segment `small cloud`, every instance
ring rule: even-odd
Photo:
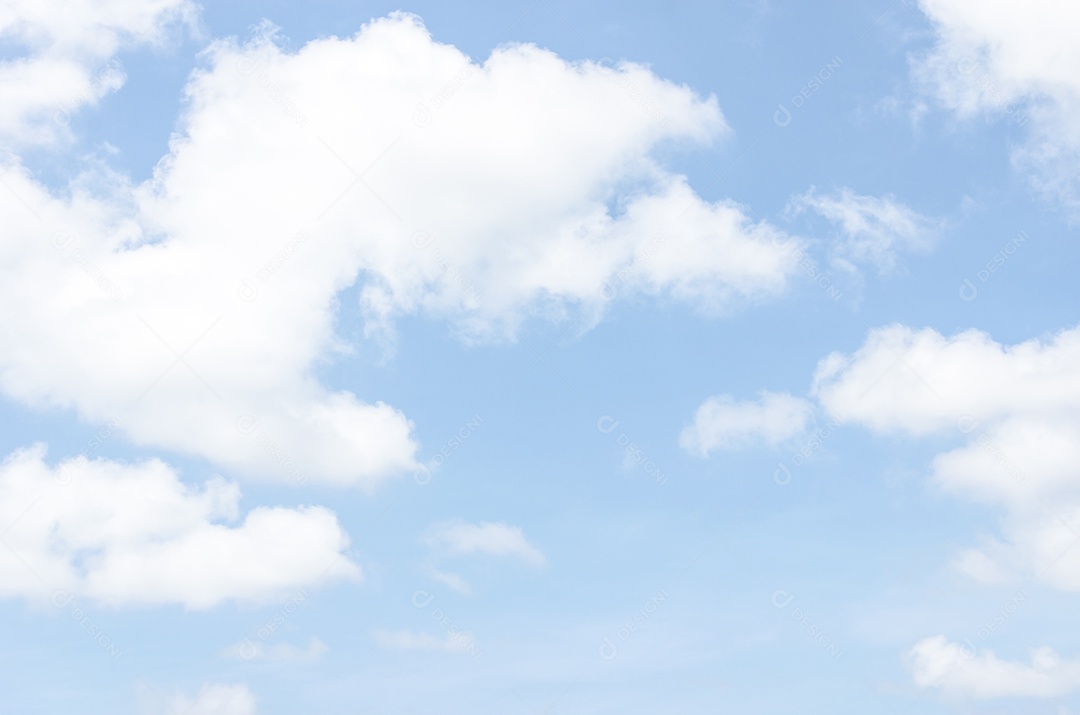
[[[977,652],[971,644],[961,644],[948,641],[945,636],[939,635],[919,641],[907,654],[907,664],[917,685],[924,688],[937,688],[958,695],[979,699],[1011,697],[1028,697],[1047,698],[1063,696],[1080,688],[1080,661],[1062,660],[1055,651],[1047,647],[1030,650],[1030,664],[998,658],[991,650]]]
[[[245,684],[205,684],[194,698],[178,693],[165,698],[155,693],[147,687],[143,687],[142,699],[144,704],[141,710],[145,715],[174,715],[180,713],[184,715],[256,715],[256,701],[250,689]]]
[[[279,662],[312,662],[320,659],[328,649],[325,643],[317,638],[311,637],[307,647],[303,648],[287,643],[268,644],[255,642],[249,639],[240,642],[229,646],[224,653],[227,657],[248,660],[265,660]]]
[[[774,445],[803,432],[814,410],[811,402],[785,393],[763,391],[757,401],[736,401],[731,395],[723,394],[709,398],[695,412],[693,423],[685,428],[680,435],[680,446],[687,451],[704,457],[716,450],[731,450],[747,446],[759,440]]]
[[[804,194],[791,198],[785,212],[793,218],[809,209],[838,226],[831,246],[832,264],[851,272],[856,272],[859,264],[873,265],[882,273],[888,273],[896,268],[900,254],[906,252],[929,252],[936,244],[941,228],[941,222],[918,213],[889,196],[881,197],[859,195],[849,188],[843,187],[830,194],[819,194],[812,188]]]
[[[476,524],[471,524],[458,520],[454,520],[435,524],[429,528],[423,538],[423,543],[452,555],[486,554],[496,556],[506,556],[519,558],[535,566],[540,566],[546,563],[546,559],[540,550],[528,542],[521,528],[503,523],[487,522]]]
[[[432,634],[408,630],[391,631],[379,629],[373,633],[376,642],[383,648],[395,650],[441,652],[470,652],[475,650],[475,638],[471,633],[462,631],[450,631],[446,636],[441,638]]]
[[[464,595],[471,595],[472,592],[470,584],[461,576],[457,573],[440,571],[436,569],[430,569],[428,575],[433,579],[446,585],[455,591]]]

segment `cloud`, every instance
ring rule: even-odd
[[[257,710],[255,697],[248,687],[242,684],[205,684],[193,698],[182,694],[175,694],[163,701],[160,696],[154,697],[152,692],[144,692],[143,698],[148,704],[141,709],[148,715],[255,715]]]
[[[441,638],[431,634],[408,630],[390,631],[379,629],[374,632],[375,640],[381,647],[394,650],[417,651],[462,652],[473,652],[475,648],[475,639],[471,633],[454,631]]]
[[[458,520],[453,520],[432,525],[426,532],[423,538],[424,543],[444,553],[455,556],[461,555],[482,554],[518,558],[534,566],[542,565],[547,562],[541,551],[528,542],[521,528],[503,523],[487,522],[471,524]]]
[[[4,528],[0,553],[0,595],[63,606],[75,596],[110,606],[178,604],[190,609],[207,609],[227,600],[264,604],[304,586],[359,578],[359,568],[343,555],[349,541],[332,512],[322,507],[260,507],[252,510],[235,527],[221,523],[238,521],[240,492],[236,486],[217,477],[196,490],[181,483],[173,470],[157,459],[133,464],[79,457],[50,467],[45,461],[45,448],[40,445],[13,453],[0,466],[0,522]]]
[[[69,136],[68,123],[83,106],[93,104],[122,85],[125,79],[124,67],[115,57],[120,50],[148,44],[159,44],[176,24],[193,25],[197,13],[196,6],[188,0],[158,0],[135,2],[123,0],[79,0],[59,2],[52,0],[7,0],[0,8],[0,40],[20,45],[27,50],[24,56],[0,61],[0,93],[6,100],[0,104],[0,137],[8,144],[47,144]]]
[[[1028,129],[1027,141],[1013,153],[1015,164],[1031,173],[1037,186],[1056,198],[1065,199],[1074,213],[1080,210],[1080,185],[1076,169],[1080,154],[1080,78],[1072,69],[1080,64],[1080,46],[1074,41],[1080,29],[1080,8],[1046,0],[1020,4],[1004,2],[969,3],[962,0],[920,0],[920,5],[937,30],[937,40],[932,50],[912,58],[913,74],[922,87],[961,119],[990,115]]]
[[[809,209],[836,224],[839,232],[831,244],[832,263],[854,272],[861,263],[871,265],[884,273],[895,269],[900,254],[910,252],[927,252],[934,247],[940,227],[935,221],[914,211],[890,196],[878,197],[855,194],[850,188],[843,187],[830,194],[820,194],[813,189],[790,200],[787,209],[788,215],[797,215]]]
[[[907,654],[907,664],[917,685],[924,688],[936,688],[960,696],[982,699],[1009,697],[1028,697],[1047,698],[1063,696],[1080,688],[1080,661],[1064,661],[1049,647],[1032,649],[1029,663],[999,659],[992,651],[973,653],[963,645],[951,642],[939,635],[919,641]]]
[[[459,574],[452,572],[447,572],[432,568],[427,571],[429,577],[446,585],[453,590],[464,595],[471,595],[472,589],[469,583]]]
[[[73,410],[90,422],[116,421],[134,443],[199,455],[244,477],[373,487],[418,466],[411,422],[392,406],[320,384],[316,369],[352,350],[334,331],[342,295],[358,296],[368,337],[391,340],[395,319],[420,312],[448,319],[466,340],[508,340],[529,317],[596,322],[616,295],[667,295],[714,314],[779,295],[798,269],[787,253],[801,243],[728,201],[704,202],[680,176],[663,169],[652,156],[660,144],[713,142],[728,132],[717,104],[633,64],[570,63],[531,45],[503,45],[480,65],[452,46],[436,43],[414,16],[398,14],[366,24],[354,37],[315,40],[293,53],[279,49],[268,26],[246,45],[221,40],[208,49],[185,91],[186,109],[153,179],[139,185],[102,167],[88,167],[66,190],[51,194],[15,156],[3,163],[0,219],[5,227],[0,276],[0,391],[24,404]]]
[[[287,643],[268,644],[264,643],[256,643],[249,639],[227,647],[224,654],[228,657],[246,660],[264,660],[278,662],[311,662],[319,660],[328,650],[327,645],[319,639],[312,637],[306,647],[301,647]]]
[[[939,487],[969,499],[996,506],[1004,511],[1003,542],[991,539],[959,556],[956,564],[965,572],[989,583],[1027,572],[1061,589],[1080,591],[1080,553],[1071,547],[1080,539],[1080,441],[1080,328],[1064,330],[1046,341],[1033,340],[1003,346],[981,331],[970,330],[946,338],[932,329],[917,330],[897,325],[872,331],[863,345],[851,355],[833,354],[819,364],[813,391],[826,411],[838,421],[861,424],[878,432],[951,437],[964,443],[935,457],[931,465],[932,478]]]
[[[689,452],[705,456],[714,451],[737,449],[759,441],[775,445],[802,432],[813,413],[812,403],[785,393],[763,391],[757,401],[738,401],[730,395],[720,395],[709,398],[695,412],[693,423],[685,428],[680,435],[680,446]]]

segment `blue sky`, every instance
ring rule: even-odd
[[[1080,332],[1075,311],[1080,150],[1079,13],[1063,4],[902,0],[869,4],[752,2],[606,5],[556,2],[419,4],[83,0],[62,4],[11,0],[0,6],[0,443],[0,664],[4,674],[0,713],[244,715],[309,711],[329,713],[1071,713],[1080,711],[1080,648],[1071,625],[1080,579]]]

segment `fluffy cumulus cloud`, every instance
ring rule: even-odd
[[[1045,341],[1035,340],[1004,346],[984,333],[972,330],[946,337],[933,330],[894,326],[873,331],[862,347],[850,355],[834,354],[820,363],[813,390],[825,409],[838,421],[862,424],[876,431],[952,437],[962,445],[938,455],[931,465],[933,480],[943,488],[964,497],[1000,507],[1004,512],[1003,540],[990,539],[959,556],[957,563],[968,574],[988,582],[1020,574],[1032,575],[1062,589],[1080,591],[1080,551],[1073,548],[1080,535],[1080,328],[1065,330]]]
[[[146,703],[141,709],[145,715],[172,715],[176,714],[191,715],[255,715],[257,708],[256,700],[250,689],[245,684],[205,684],[194,696],[178,693],[164,697],[151,691],[143,693],[143,698]]]
[[[788,394],[763,391],[756,401],[738,401],[730,395],[720,395],[709,398],[696,411],[692,423],[683,430],[680,436],[680,445],[687,451],[704,456],[714,451],[741,448],[758,441],[776,445],[803,432],[813,413],[813,405],[808,401]]]
[[[397,15],[367,24],[354,37],[317,40],[292,53],[278,48],[268,28],[247,44],[217,42],[187,86],[184,116],[152,180],[136,185],[102,167],[89,168],[62,191],[49,190],[14,156],[1,163],[0,328],[8,338],[0,348],[0,391],[29,405],[74,409],[86,421],[116,423],[135,443],[196,454],[241,475],[295,482],[311,480],[368,487],[418,466],[411,422],[367,387],[362,395],[325,388],[313,375],[318,366],[351,350],[334,332],[340,299],[359,300],[369,336],[389,340],[397,317],[422,311],[449,319],[467,340],[507,340],[529,315],[597,321],[612,298],[629,293],[671,296],[713,313],[781,293],[797,268],[787,255],[792,239],[728,201],[708,202],[651,158],[661,142],[712,142],[728,131],[716,103],[633,64],[570,63],[532,45],[503,46],[482,63],[432,39],[415,16]]]
[[[122,85],[125,78],[123,67],[115,57],[120,50],[141,45],[161,43],[176,24],[191,24],[195,16],[195,5],[187,0],[74,0],[61,3],[32,0],[5,0],[0,6],[0,41],[23,48],[24,55],[0,61],[0,95],[5,99],[0,105],[0,136],[9,144],[43,144],[68,136],[67,128],[72,116],[83,106],[93,104]]]
[[[546,563],[546,559],[541,551],[527,540],[521,528],[498,522],[483,522],[475,525],[457,519],[432,525],[423,536],[423,542],[439,552],[454,556],[477,554],[517,558],[529,564],[538,566]]]
[[[359,578],[359,568],[343,555],[349,543],[332,512],[318,507],[253,509],[239,522],[239,491],[236,485],[217,478],[196,489],[180,482],[175,472],[159,461],[130,464],[81,457],[54,465],[46,464],[44,448],[39,446],[11,454],[0,467],[0,597],[19,597],[64,608],[72,599],[87,600],[108,606],[178,604],[191,609],[209,608],[229,599],[250,604],[268,602],[304,587],[330,581]]]
[[[849,188],[843,187],[831,193],[823,194],[813,189],[791,200],[787,208],[788,215],[797,215],[806,211],[812,211],[833,223],[837,227],[831,250],[833,264],[854,273],[860,265],[872,265],[880,272],[887,272],[896,268],[900,255],[911,252],[928,252],[936,243],[940,227],[937,222],[913,210],[889,196],[880,197],[857,194]]]
[[[1033,171],[1037,183],[1055,197],[1060,197],[1072,204],[1073,211],[1080,211],[1080,183],[1077,178],[1080,155],[1080,76],[1074,70],[1080,63],[1080,45],[1075,41],[1080,29],[1080,6],[1048,0],[1038,0],[1021,4],[998,0],[974,3],[961,0],[920,0],[920,6],[939,31],[933,50],[914,59],[915,77],[950,110],[965,118],[983,114],[998,117],[1025,128],[1030,138],[1013,156],[1019,165]]]
[[[1046,647],[1034,649],[1030,652],[1030,663],[1001,659],[991,651],[975,652],[963,644],[950,642],[943,636],[935,636],[919,641],[907,654],[907,664],[917,685],[926,688],[936,688],[954,695],[982,699],[1009,697],[1026,697],[1049,698],[1063,696],[1080,688],[1080,661],[1063,660],[1055,651]]]

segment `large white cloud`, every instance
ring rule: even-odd
[[[827,412],[839,421],[859,423],[878,431],[952,437],[963,445],[937,455],[932,464],[933,480],[942,487],[962,496],[1001,507],[1005,513],[1003,541],[990,540],[961,556],[958,562],[966,572],[983,580],[996,580],[1011,575],[1028,574],[1067,590],[1080,590],[1080,549],[1075,548],[1080,533],[1080,328],[1064,330],[1046,341],[1032,340],[1013,345],[1000,345],[984,333],[971,330],[947,338],[933,330],[894,326],[873,331],[862,346],[851,355],[833,354],[820,363],[813,390]]]
[[[197,489],[180,483],[174,470],[157,460],[133,464],[81,457],[49,466],[43,445],[13,453],[0,466],[0,595],[64,607],[73,597],[110,606],[176,604],[193,609],[210,608],[228,599],[248,603],[266,603],[306,586],[359,577],[359,569],[344,553],[349,543],[334,514],[323,507],[254,508],[237,525],[240,493],[236,485],[217,478]]]
[[[914,59],[915,77],[961,118],[984,114],[999,117],[1029,129],[1029,141],[1013,154],[1019,166],[1035,170],[1036,182],[1054,196],[1063,198],[1080,210],[1080,180],[1080,77],[1074,69],[1080,65],[1080,45],[1075,41],[1080,29],[1080,6],[1048,0],[1018,3],[1004,1],[970,2],[963,0],[920,0],[920,5],[939,33],[933,50]]]
[[[704,456],[716,450],[739,448],[760,440],[773,446],[802,432],[813,413],[812,403],[785,393],[776,393],[764,391],[756,401],[738,401],[730,395],[720,395],[709,398],[696,410],[692,424],[688,425],[680,435],[680,444],[685,450]]]
[[[68,135],[67,125],[78,110],[99,100],[122,85],[125,78],[123,68],[115,56],[123,48],[162,42],[170,27],[179,22],[193,23],[196,6],[189,0],[66,0],[62,2],[46,0],[5,0],[0,6],[0,40],[26,48],[25,55],[0,62],[0,134],[5,143],[36,144],[47,143]]]
[[[1048,698],[1061,696],[1080,689],[1080,661],[1064,660],[1050,648],[1038,648],[1031,651],[1030,664],[998,658],[993,651],[972,652],[961,644],[950,642],[942,635],[920,640],[907,654],[907,663],[917,686],[940,689],[954,695],[984,699],[1007,697],[1031,697]]]
[[[650,158],[654,147],[670,140],[709,142],[727,131],[716,103],[634,65],[571,64],[532,46],[502,46],[480,66],[453,47],[434,42],[415,17],[397,15],[368,24],[354,38],[315,40],[293,54],[280,50],[267,29],[249,44],[216,43],[188,85],[184,117],[152,181],[137,186],[100,167],[78,177],[69,192],[49,193],[17,159],[7,161],[0,199],[0,328],[8,338],[0,349],[0,387],[7,396],[35,406],[72,408],[90,422],[116,421],[134,442],[201,455],[244,476],[371,486],[417,466],[410,422],[392,407],[319,385],[315,368],[349,349],[334,333],[341,291],[356,285],[370,335],[388,335],[397,316],[420,311],[448,317],[467,339],[511,339],[518,325],[531,315],[597,320],[611,297],[629,292],[671,295],[713,313],[779,293],[797,268],[787,257],[786,236],[727,201],[708,203]]]

